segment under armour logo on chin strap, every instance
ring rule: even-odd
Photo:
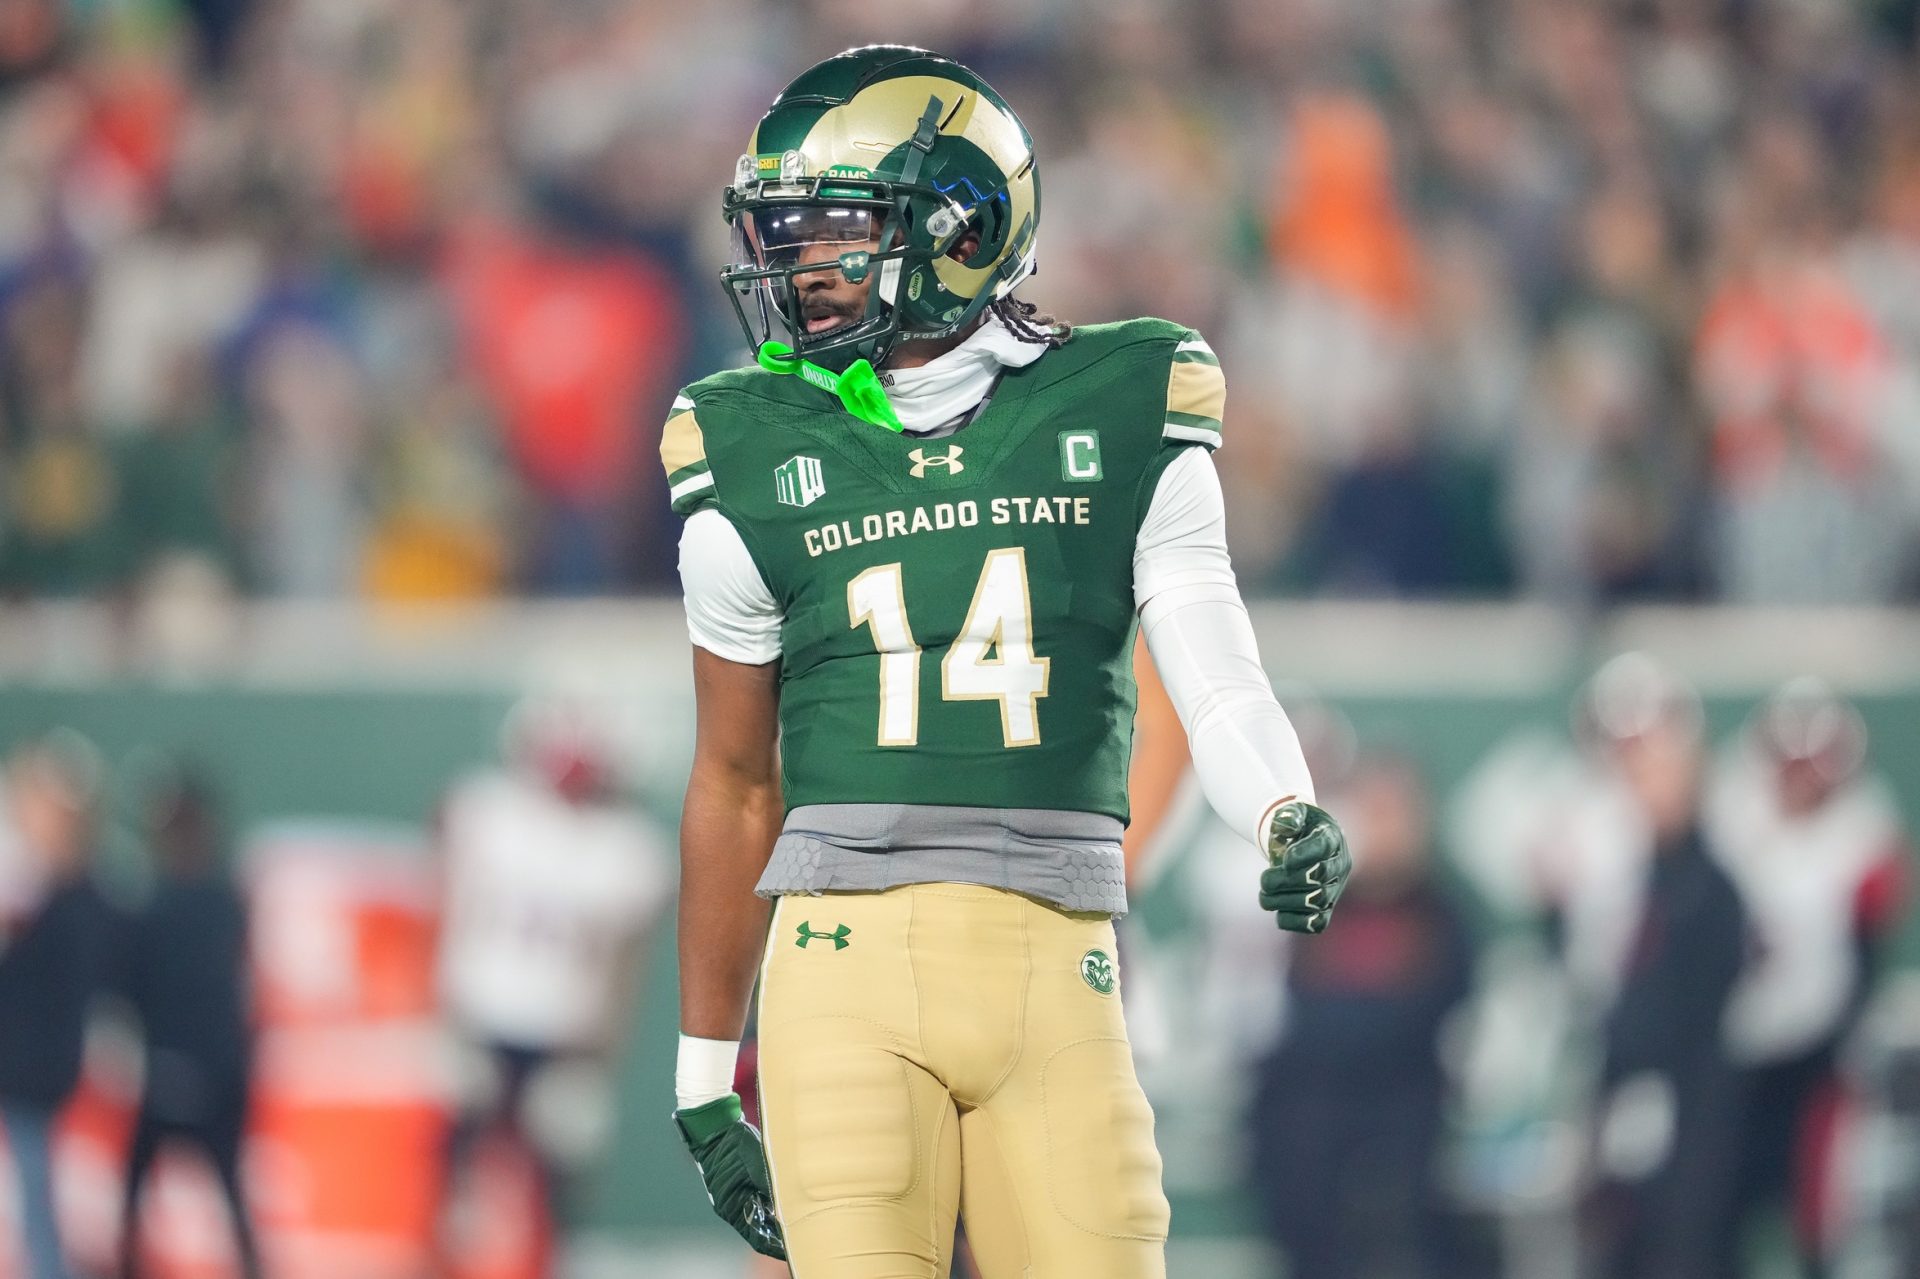
[[[930,466],[942,466],[947,468],[950,475],[963,472],[965,468],[961,460],[963,448],[957,445],[951,447],[944,456],[927,457],[921,448],[912,449],[908,455],[912,462],[911,473],[914,478],[924,478],[926,468]]]

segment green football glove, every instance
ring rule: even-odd
[[[675,1121],[698,1166],[704,1186],[717,1215],[734,1229],[756,1252],[781,1260],[787,1259],[782,1232],[774,1210],[770,1178],[759,1132],[744,1120],[740,1096],[731,1094],[700,1106],[674,1112]]]
[[[1329,814],[1315,805],[1294,799],[1276,808],[1267,829],[1265,851],[1271,866],[1261,874],[1259,902],[1264,909],[1274,912],[1280,929],[1310,934],[1323,932],[1351,871],[1352,861],[1344,833]]]

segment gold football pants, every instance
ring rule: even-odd
[[[776,905],[762,978],[759,1022],[761,1111],[777,1204],[795,1279],[946,1279],[957,1209],[985,1279],[1161,1279],[1169,1220],[1150,1108],[1137,1082],[1122,1016],[1112,923],[1103,915],[1071,913],[1004,890],[961,884],[924,884],[874,893],[784,897]]]

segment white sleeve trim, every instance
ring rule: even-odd
[[[1294,729],[1278,703],[1259,658],[1251,623],[1237,589],[1225,543],[1224,510],[1217,474],[1208,454],[1192,449],[1164,471],[1140,530],[1134,559],[1135,593],[1148,649],[1187,734],[1195,772],[1212,807],[1229,826],[1261,847],[1270,810],[1290,797],[1314,801],[1313,781]]]
[[[1206,446],[1210,449],[1216,449],[1220,447],[1222,440],[1221,432],[1210,428],[1186,425],[1168,421],[1163,426],[1163,437],[1186,442],[1198,443]]]
[[[714,487],[714,479],[710,471],[687,478],[669,488],[670,501],[677,502],[686,497]]]
[[[1162,473],[1138,533],[1133,557],[1135,606],[1140,610],[1159,593],[1177,586],[1207,584],[1227,587],[1237,600],[1237,586],[1226,544],[1223,495],[1211,454],[1197,449],[1183,451]]]
[[[725,659],[758,666],[781,656],[780,635],[783,615],[733,523],[717,509],[705,508],[691,514],[681,533],[679,563],[689,633],[693,643]]]

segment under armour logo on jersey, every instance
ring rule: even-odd
[[[946,467],[950,475],[963,472],[965,468],[961,460],[963,448],[957,445],[951,447],[944,456],[926,456],[923,449],[917,448],[910,451],[908,455],[912,462],[911,473],[914,478],[924,478],[927,467],[934,466]]]
[[[850,926],[842,923],[831,931],[819,931],[811,929],[810,921],[798,924],[796,947],[805,949],[810,941],[819,940],[832,941],[835,951],[844,950],[850,943],[846,940],[851,931]]]

